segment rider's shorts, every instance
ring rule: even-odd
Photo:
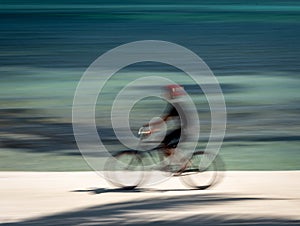
[[[174,130],[168,133],[167,134],[163,140],[162,143],[166,145],[167,147],[172,148],[176,148],[179,142],[181,135],[181,128]]]

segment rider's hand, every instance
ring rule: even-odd
[[[152,132],[149,127],[148,129],[147,127],[147,131],[144,126],[140,128],[138,132],[138,135],[142,136],[143,135],[150,135]]]

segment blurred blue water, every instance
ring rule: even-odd
[[[228,74],[247,74],[265,71],[271,71],[298,72],[300,65],[298,60],[300,51],[300,5],[298,1],[278,1],[274,0],[256,4],[245,1],[217,1],[208,4],[207,1],[186,1],[184,5],[173,1],[146,1],[140,4],[135,1],[124,2],[120,1],[70,1],[11,1],[2,3],[0,9],[1,24],[0,22],[1,66],[28,66],[58,68],[84,68],[100,54],[116,46],[132,41],[147,39],[154,39],[171,41],[185,46],[191,49],[202,57],[217,75]]]
[[[125,1],[116,0],[112,1],[80,0],[74,1],[23,1],[0,1],[0,107],[1,133],[29,133],[40,134],[39,128],[46,131],[48,139],[40,144],[36,141],[32,150],[39,151],[54,149],[60,139],[49,130],[61,126],[62,135],[67,135],[70,144],[71,122],[71,110],[74,92],[81,75],[91,62],[106,51],[117,46],[128,42],[147,39],[163,40],[177,43],[191,49],[205,61],[222,83],[228,108],[228,118],[227,141],[232,142],[266,142],[283,141],[289,142],[286,147],[293,150],[292,157],[299,158],[298,148],[300,125],[299,115],[300,111],[299,81],[300,63],[300,1],[288,1],[270,0],[259,3],[244,1],[186,1],[182,4],[178,1]],[[141,64],[137,67],[126,70],[136,73],[153,70],[159,73],[171,72],[169,68],[162,65]],[[18,144],[18,138],[6,135],[1,138],[3,147],[31,148],[23,143]],[[73,144],[69,146],[56,147],[59,150],[76,148]],[[49,117],[51,122],[63,122],[68,124],[50,124]],[[25,111],[16,111],[21,108]],[[31,111],[38,108],[37,112]],[[203,113],[208,109],[202,109]]]

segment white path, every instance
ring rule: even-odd
[[[264,172],[244,172],[226,172],[226,176],[221,183],[212,189],[203,191],[189,190],[180,183],[177,177],[154,186],[144,187],[134,191],[127,191],[115,189],[106,183],[104,179],[92,172],[0,172],[0,222],[20,222],[25,225],[35,224],[40,225],[104,225],[120,223],[127,224],[152,224],[156,223],[173,225],[187,223],[191,225],[198,225],[202,223],[215,225],[252,224],[277,225],[286,224],[300,224],[300,171]]]

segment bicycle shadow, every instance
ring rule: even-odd
[[[137,188],[133,189],[121,188],[91,188],[89,189],[81,189],[70,191],[73,192],[85,192],[96,195],[96,194],[109,193],[136,193],[145,192],[149,193],[153,192],[153,193],[157,192],[161,193],[166,192],[180,192],[197,191],[201,191],[198,189],[193,189],[195,188],[187,189],[183,189],[185,188],[179,189],[164,189],[146,188]]]

